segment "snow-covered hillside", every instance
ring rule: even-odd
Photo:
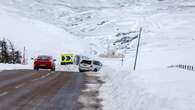
[[[140,27],[142,26],[146,32],[155,33],[153,28],[162,30],[161,31],[165,31],[159,28],[163,27],[166,23],[173,22],[169,20],[169,18],[173,20],[176,16],[176,19],[181,20],[179,16],[186,16],[183,14],[194,13],[194,4],[195,4],[193,0],[141,0],[89,0],[82,1],[76,0],[51,0],[53,1],[47,0],[42,1],[40,0],[27,0],[29,1],[23,0],[0,0],[0,4],[5,6],[15,8],[12,11],[8,10],[9,12],[14,13],[31,18],[40,20],[57,26],[64,29],[68,32],[77,36],[83,37],[90,41],[98,51],[106,47],[103,45],[107,45],[107,42],[102,42],[108,39],[112,42],[116,42],[113,40],[118,33],[127,33],[132,31],[136,31]],[[168,20],[169,21],[165,20],[168,15]],[[161,16],[165,17],[161,19]],[[153,19],[157,19],[154,22]],[[95,40],[98,43],[94,43]],[[99,46],[100,43],[103,46]]]
[[[172,22],[175,18],[179,20],[183,19],[184,14],[189,14],[194,12],[194,6],[195,2],[192,0],[140,0],[88,0],[81,1],[77,0],[51,0],[53,1],[47,0],[42,1],[40,0],[27,0],[29,1],[23,0],[0,0],[0,4],[5,6],[15,8],[12,11],[8,10],[9,12],[14,13],[31,18],[40,20],[57,26],[64,29],[68,32],[77,36],[78,37],[85,38],[90,41],[94,48],[98,51],[104,51],[100,49],[105,47],[105,46],[109,42],[105,42],[105,40],[110,40],[110,42],[115,42],[115,36],[119,33],[127,33],[133,31],[138,31],[139,27],[143,27],[146,33],[154,33],[157,31],[154,29],[159,29],[163,32],[164,30],[160,27],[162,27],[168,23]],[[166,20],[165,20],[167,16],[170,17]],[[151,38],[151,36],[146,35]],[[155,19],[155,21],[152,20]],[[169,25],[172,26],[172,24]],[[101,44],[101,46],[98,45]]]
[[[5,6],[1,6],[0,9],[0,38],[3,39],[3,38],[11,40],[20,50],[24,50],[23,49],[25,46],[27,50],[27,56],[29,57],[33,57],[37,55],[45,54],[52,55],[56,58],[58,59],[60,56],[60,54],[67,53],[67,52],[72,53],[76,53],[80,54],[87,53],[87,48],[88,44],[83,40],[78,38],[73,35],[70,34],[62,29],[56,27],[43,22],[34,20],[19,16],[19,15],[11,13],[8,12],[10,11],[14,11],[14,9],[6,8]]]

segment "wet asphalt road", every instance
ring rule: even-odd
[[[84,81],[84,75],[83,73],[71,72],[65,72],[61,71],[53,72],[43,70],[39,71],[27,70],[11,70],[9,71],[4,71],[0,72],[0,110],[78,110],[78,105],[77,100],[81,92],[82,84]]]

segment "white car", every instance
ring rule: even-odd
[[[100,61],[90,60],[82,60],[79,65],[79,72],[91,71],[98,72],[102,67],[102,63]]]

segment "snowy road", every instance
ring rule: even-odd
[[[61,71],[55,72],[46,71],[18,70],[11,70],[9,71],[4,71],[0,72],[0,110],[77,110],[78,105],[77,100],[80,94],[81,90],[81,85],[84,80],[84,74],[80,73],[72,72],[59,72]]]

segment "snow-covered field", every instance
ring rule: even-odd
[[[32,0],[26,2],[23,0],[0,0],[0,36],[11,39],[21,50],[25,46],[27,47],[28,55],[29,57],[43,53],[51,54],[57,57],[57,56],[63,52],[91,53],[87,50],[94,50],[100,53],[106,50],[106,48],[109,44],[106,40],[113,40],[116,34],[137,31],[141,26],[143,29],[140,51],[136,71],[132,71],[135,53],[135,48],[131,48],[131,49],[126,56],[122,67],[120,59],[100,59],[105,64],[102,72],[104,79],[106,82],[101,89],[101,97],[104,99],[103,104],[105,110],[195,110],[195,90],[193,86],[195,82],[195,71],[189,71],[176,68],[168,68],[168,66],[182,64],[191,65],[195,65],[195,61],[194,59],[195,53],[194,49],[195,45],[195,2],[192,0],[157,0],[128,0],[124,0],[119,3],[115,0],[95,0],[94,2],[86,0],[87,4],[79,3],[75,0],[71,1],[65,0],[60,1],[56,0],[51,2],[47,1],[43,2]],[[30,7],[25,4],[31,4]]]

